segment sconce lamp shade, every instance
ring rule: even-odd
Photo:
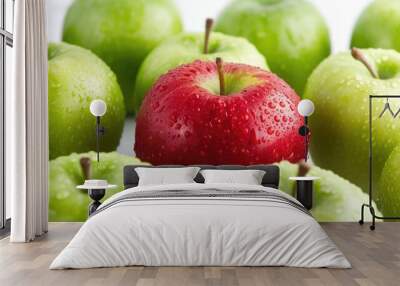
[[[97,100],[93,100],[90,105],[90,111],[94,116],[99,117],[103,116],[106,113],[107,107],[106,103],[103,100],[99,99],[95,99]]]
[[[299,114],[305,117],[311,116],[313,113],[315,109],[314,105],[312,101],[307,99],[303,99],[305,100],[301,100],[297,107]]]

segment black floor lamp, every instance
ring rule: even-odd
[[[394,113],[390,108],[388,100],[391,98],[395,98],[400,99],[400,95],[370,95],[369,98],[369,200],[368,204],[362,204],[361,209],[361,218],[358,222],[362,225],[364,222],[364,211],[365,207],[369,208],[372,218],[372,224],[370,227],[371,231],[375,229],[375,219],[394,220],[400,220],[400,217],[389,217],[377,216],[374,208],[372,204],[373,186],[373,155],[372,132],[372,110],[373,100],[378,99],[386,99],[387,101],[382,111],[379,116],[379,118],[383,116],[386,111],[391,113],[392,117],[395,118],[398,116],[399,112]]]

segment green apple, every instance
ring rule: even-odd
[[[92,100],[101,99],[107,103],[107,113],[102,118],[102,124],[106,129],[106,134],[101,141],[101,150],[106,151],[115,150],[119,143],[124,124],[125,110],[123,97],[115,75],[112,71],[103,61],[90,51],[77,46],[64,43],[50,43],[48,49],[48,97],[49,119],[49,145],[50,159],[76,152],[85,152],[96,148],[96,138],[95,134],[96,122],[95,118],[90,112],[89,107]]]
[[[393,151],[386,162],[382,171],[381,177],[379,183],[378,188],[373,190],[373,196],[379,208],[385,216],[400,216],[400,170],[399,166],[400,158],[400,146],[393,149]]]
[[[329,32],[326,24],[319,12],[312,4],[304,0],[235,0],[223,10],[216,24],[216,30],[231,35],[244,37],[254,44],[265,57],[271,70],[286,81],[301,95],[308,77],[315,67],[330,54],[330,45]]]
[[[322,169],[316,166],[311,166],[306,175],[320,177],[314,183],[314,200],[311,212],[316,219],[321,222],[336,221],[358,221],[360,218],[361,205],[368,202],[368,195],[363,193],[361,189],[347,180],[339,176],[331,171]],[[278,164],[280,168],[280,189],[293,196],[295,192],[295,182],[290,180],[289,177],[298,175],[298,165],[284,161]],[[365,214],[365,221],[371,221],[371,216],[368,210]],[[377,210],[375,202],[373,205],[376,209],[376,215],[382,214]]]
[[[116,152],[106,153],[100,153],[100,161],[98,164],[96,160],[97,153],[93,152],[78,154],[74,153],[68,156],[62,156],[54,160],[50,161],[49,176],[49,221],[86,221],[88,213],[88,205],[92,202],[89,197],[87,191],[76,189],[77,186],[83,184],[87,176],[87,172],[91,173],[90,178],[107,180],[109,184],[116,184],[119,188],[107,190],[105,198],[123,190],[123,169],[124,165],[143,164],[139,159],[123,155]],[[85,170],[81,163],[81,158],[89,158],[91,163]]]
[[[124,95],[127,112],[132,113],[134,109],[133,102],[133,92],[137,70],[148,53],[162,41],[170,36],[181,32],[182,26],[179,14],[172,0],[75,0],[68,10],[64,23],[63,40],[70,43],[90,49],[106,62],[116,74]]]
[[[318,166],[331,170],[361,187],[364,191],[368,191],[368,161],[369,139],[368,119],[369,111],[369,95],[378,94],[388,95],[393,94],[400,94],[400,54],[393,50],[372,49],[358,50],[363,59],[367,59],[371,64],[366,65],[352,57],[349,52],[343,52],[330,57],[318,66],[309,78],[305,92],[305,97],[312,100],[315,105],[315,113],[309,118],[312,132],[311,151],[313,160]],[[381,118],[377,119],[384,107],[385,100],[374,101],[372,113],[373,118],[374,174],[373,178],[376,183],[379,178],[384,164],[393,149],[400,141],[400,121],[395,119],[387,113]],[[395,112],[400,108],[399,101],[391,101],[391,106]],[[372,75],[367,66],[377,74],[376,78]]]
[[[400,1],[392,0],[375,0],[363,11],[356,24],[352,36],[351,47],[368,48],[377,48],[394,49],[400,52]]]
[[[250,42],[243,38],[224,35],[220,33],[210,33],[208,52],[204,53],[205,33],[186,33],[174,37],[164,42],[150,53],[145,60],[140,68],[136,82],[134,99],[136,112],[140,108],[142,100],[152,86],[161,75],[178,66],[186,63],[190,63],[196,60],[209,60],[214,61],[217,57],[221,57],[225,62],[242,63],[257,66],[264,69],[268,69],[265,59]]]

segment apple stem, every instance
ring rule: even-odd
[[[308,164],[303,158],[300,162],[299,160],[298,167],[298,171],[297,176],[302,177],[307,175],[311,168],[310,164]]]
[[[302,177],[307,176],[307,175],[311,168],[310,164],[309,164],[303,159],[298,162],[298,166],[297,175],[298,177]],[[292,191],[292,195],[295,196],[296,192],[296,184],[294,184],[293,187]]]
[[[378,73],[373,65],[368,59],[365,55],[360,49],[352,47],[354,48],[351,49],[351,53],[353,57],[353,58],[359,61],[364,64],[374,78],[378,79],[379,77]]]
[[[209,39],[211,32],[213,24],[213,19],[209,18],[206,19],[205,31],[204,48],[204,54],[206,54],[208,53],[209,43]]]
[[[81,158],[80,159],[80,163],[83,175],[85,180],[89,180],[91,177],[91,159],[87,157],[83,157]]]
[[[217,57],[216,60],[217,69],[219,78],[220,88],[220,95],[225,95],[225,85],[223,69],[223,62],[221,58],[219,57]]]

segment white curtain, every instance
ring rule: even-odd
[[[14,90],[10,98],[6,98],[6,179],[6,187],[11,189],[11,231],[10,242],[26,242],[30,241],[46,232],[48,227],[48,147],[47,66],[47,43],[45,5],[45,0],[16,0],[15,4],[14,41]]]

